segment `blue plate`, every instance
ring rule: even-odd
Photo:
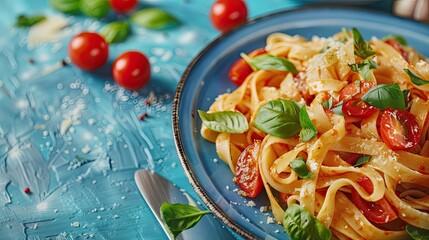
[[[276,32],[282,32],[291,35],[299,35],[309,38],[315,35],[328,37],[340,31],[342,27],[350,28],[357,27],[366,39],[375,36],[380,38],[389,34],[402,35],[407,39],[409,44],[426,56],[429,56],[429,26],[391,16],[383,13],[354,9],[332,8],[304,8],[291,11],[277,13],[256,19],[237,29],[216,39],[203,50],[193,61],[185,72],[178,86],[173,109],[173,125],[176,145],[182,164],[191,183],[198,194],[205,203],[221,220],[238,233],[248,239],[256,239],[279,238],[288,239],[281,226],[276,224],[267,224],[267,212],[261,212],[259,207],[269,205],[266,195],[262,194],[252,201],[256,202],[256,207],[249,207],[248,200],[233,191],[237,187],[232,180],[233,176],[228,166],[218,159],[214,144],[206,141],[199,134],[201,123],[196,110],[200,109],[206,111],[218,95],[236,88],[228,78],[228,70],[232,63],[238,59],[241,52],[249,52],[254,49],[264,47],[267,35]]]

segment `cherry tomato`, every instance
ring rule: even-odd
[[[253,72],[253,70],[243,58],[241,58],[234,62],[229,71],[228,75],[232,82],[238,86],[240,86],[244,81],[247,77],[249,75]],[[250,58],[251,57],[254,57],[266,53],[265,49],[261,48],[262,49],[257,49],[248,54]]]
[[[137,5],[138,1],[136,0],[109,0],[111,6],[114,11],[120,13],[127,13],[133,10]]]
[[[397,214],[389,203],[384,196],[379,200],[375,202],[369,202],[363,199],[353,187],[352,192],[352,200],[356,207],[363,213],[366,218],[372,222],[377,223],[387,223],[392,221],[398,218]],[[359,185],[363,187],[365,191],[371,194],[373,191],[373,187],[372,183],[368,177],[364,176],[356,180]]]
[[[138,90],[146,85],[150,78],[151,72],[150,67],[150,63],[146,56],[140,52],[134,51],[128,51],[119,56],[114,62],[112,67],[113,73],[113,77],[117,84],[127,89],[132,90]]]
[[[397,40],[393,39],[386,39],[384,42],[390,45],[398,51],[404,59],[405,61],[409,62],[409,59],[408,54],[403,47]]]
[[[344,160],[344,161],[353,166],[354,165],[355,165],[358,159],[362,156],[364,155],[358,154],[354,154],[352,155]]]
[[[358,99],[353,98],[343,103],[342,108],[342,112],[346,115],[352,117],[367,117],[375,113],[377,110],[376,108],[363,101],[360,99]]]
[[[396,150],[401,150],[411,148],[417,145],[420,139],[421,130],[418,124],[415,116],[409,112],[404,110],[392,110],[388,109],[383,112],[381,117],[380,124],[380,130],[381,136],[383,140],[391,149]]]
[[[359,88],[355,82],[351,83],[346,86],[341,90],[339,99],[340,101],[349,99],[354,97],[355,98],[360,98],[370,89],[375,86],[375,83],[374,82],[364,81],[360,81]]]
[[[279,194],[279,198],[280,204],[281,202],[284,206],[286,204],[288,199],[291,195],[291,194],[280,192]]]
[[[109,48],[108,44],[103,37],[96,33],[92,32],[82,32],[72,38],[69,44],[68,49],[69,56],[72,62],[79,67],[85,70],[93,70],[101,66],[106,62],[108,58]]]
[[[260,147],[261,141],[256,140],[253,144],[249,145],[241,154],[237,161],[236,170],[236,181],[240,188],[248,197],[253,198],[257,196],[261,192],[263,185],[262,179],[260,175],[257,159],[257,157]]]
[[[212,6],[210,12],[210,18],[212,23],[214,27],[220,31],[225,32],[245,22],[247,18],[247,6],[243,0],[216,0]]]

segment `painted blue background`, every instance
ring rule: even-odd
[[[163,0],[141,1],[139,8],[158,7],[170,12],[182,22],[181,26],[161,31],[153,31],[135,27],[131,36],[125,43],[111,45],[109,61],[103,68],[92,73],[84,72],[70,65],[47,75],[42,71],[67,56],[67,43],[74,34],[84,30],[98,30],[108,21],[119,17],[112,14],[103,22],[81,16],[66,16],[70,24],[59,41],[29,48],[26,41],[28,30],[11,27],[18,14],[61,14],[49,7],[47,1],[37,0],[2,0],[0,7],[0,239],[145,239],[166,239],[165,235],[138,191],[133,179],[134,170],[142,168],[150,169],[166,177],[195,196],[184,174],[176,153],[171,130],[171,109],[175,88],[183,72],[194,55],[219,34],[209,23],[208,10],[213,1],[199,0]],[[152,76],[149,86],[137,92],[125,91],[114,84],[110,73],[111,63],[116,56],[129,49],[137,49],[149,55],[152,65]],[[292,8],[303,3],[290,0],[248,0],[250,18],[260,16],[270,12]],[[63,137],[60,133],[60,125],[68,115],[76,118],[74,124]],[[148,117],[142,121],[138,121],[138,115],[148,112]],[[86,154],[81,151],[86,145],[92,150]],[[28,186],[33,194],[26,194],[22,191]],[[378,7],[388,9],[390,4],[386,2]]]

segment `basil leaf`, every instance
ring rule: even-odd
[[[299,118],[299,108],[296,102],[288,100],[279,99],[270,101],[260,108],[255,118],[255,122],[254,123],[255,127],[267,134],[278,137],[283,138],[291,138],[295,136],[300,132],[301,128]]]
[[[107,16],[110,10],[110,5],[108,1],[106,0],[81,0],[81,10],[85,15],[96,18],[101,18]]]
[[[292,204],[286,209],[283,221],[283,225],[285,230],[288,234],[291,240],[300,240],[304,239],[319,240],[327,240],[331,239],[331,234],[330,230],[320,223],[317,218],[313,216],[304,208],[296,204]]]
[[[332,96],[327,100],[326,100],[321,103],[322,107],[323,107],[328,110],[330,110],[333,106],[333,98]]]
[[[342,111],[343,101],[342,101],[338,103],[330,110],[334,113],[338,115],[344,116],[344,113]]]
[[[131,16],[131,21],[137,25],[150,29],[154,29],[158,30],[163,29],[174,26],[179,24],[179,21],[174,17],[165,11],[161,9],[155,8],[146,8],[148,9],[143,9],[136,12]]]
[[[299,157],[290,162],[290,167],[298,174],[300,178],[313,178],[314,176],[310,170],[308,169],[304,159],[305,158]]]
[[[201,110],[198,110],[198,113],[201,119],[203,124],[208,128],[212,130],[217,132],[230,133],[242,133],[248,131],[248,123],[246,117],[242,113],[234,111],[224,111],[209,113],[207,113]]]
[[[364,59],[365,59],[375,54],[377,52],[372,51],[372,49],[369,45],[363,38],[358,29],[354,28],[352,30],[353,34],[354,44],[354,51],[355,55],[356,55]]]
[[[409,224],[406,226],[406,230],[410,237],[415,240],[429,240],[429,230],[416,227]]]
[[[17,27],[30,27],[41,21],[45,20],[47,18],[44,16],[40,15],[36,16],[32,16],[20,15],[17,19],[14,26]]]
[[[341,38],[340,39],[341,42],[347,42],[350,38],[348,30],[344,27],[343,27],[341,31],[342,31],[343,37]]]
[[[394,109],[404,110],[406,107],[404,99],[403,94],[398,84],[380,84],[368,90],[368,92],[363,95],[362,98],[363,101],[379,109],[383,110],[387,108]]]
[[[111,22],[101,29],[100,34],[105,38],[108,43],[116,43],[123,42],[128,37],[130,32],[129,25],[126,21],[119,21],[115,22]]]
[[[408,104],[408,96],[410,92],[407,88],[406,90],[403,90],[402,92],[404,99],[405,105],[407,108]]]
[[[255,70],[273,70],[284,71],[294,73],[294,74],[298,72],[294,64],[285,58],[273,56],[274,55],[266,54],[262,55],[252,58],[243,53],[240,53],[241,57]]]
[[[407,41],[403,36],[397,35],[388,35],[384,37],[383,36],[382,40],[394,39],[395,40],[401,44],[403,46],[408,46],[408,42]]]
[[[64,13],[71,14],[79,13],[80,11],[80,0],[49,0],[50,5],[55,9]]]
[[[309,117],[308,113],[306,109],[306,108],[305,104],[300,110],[300,114],[299,118],[300,122],[300,125],[302,129],[300,132],[300,141],[304,141],[304,142],[308,141],[317,135],[318,132],[315,126]]]
[[[366,155],[359,157],[354,165],[354,167],[357,167],[364,164],[365,163],[369,162],[372,156],[364,156]]]
[[[371,69],[375,69],[377,68],[377,64],[373,61],[369,60],[365,60],[360,63],[356,64],[349,64],[349,66],[353,72],[356,72],[366,80],[370,81],[370,71]]]
[[[429,84],[429,80],[424,80],[419,77],[408,69],[404,69],[404,70],[409,76],[413,84],[420,86],[421,85]]]
[[[175,239],[182,231],[194,227],[200,220],[202,216],[212,213],[208,210],[202,211],[195,207],[190,205],[175,203],[177,204],[172,204],[165,202],[160,207],[161,218],[168,227]]]

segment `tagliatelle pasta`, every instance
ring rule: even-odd
[[[260,146],[256,155],[257,167],[275,219],[279,222],[283,222],[285,211],[291,204],[297,203],[318,219],[338,239],[404,239],[407,235],[405,228],[406,224],[429,230],[429,100],[429,84],[416,85],[403,69],[408,69],[422,79],[429,79],[429,63],[412,48],[401,46],[397,41],[373,38],[368,43],[369,56],[363,57],[356,53],[357,44],[352,34],[343,32],[328,38],[314,37],[310,40],[281,33],[268,35],[265,50],[267,55],[288,59],[296,68],[297,72],[268,69],[255,69],[235,91],[218,96],[207,112],[240,111],[246,118],[250,126],[245,133],[214,132],[202,124],[201,135],[209,141],[215,143],[217,153],[236,175],[238,160],[248,146],[259,140]],[[317,134],[308,141],[301,141],[299,135],[291,138],[278,137],[265,132],[255,124],[260,109],[271,101],[280,99],[293,101],[307,110],[309,118],[317,130]],[[362,96],[369,88],[398,84],[400,90],[410,90],[404,94],[408,102],[403,110],[378,107]],[[383,223],[377,222],[362,209],[361,204],[381,203],[381,199],[390,205],[398,219],[383,219]],[[313,177],[303,178],[289,164],[298,158],[304,159],[307,168]],[[351,107],[359,110],[371,108],[371,114],[348,112],[345,106],[350,99],[354,99]],[[403,138],[396,131],[385,132],[385,121],[404,134]],[[359,89],[353,95],[344,97],[353,84]],[[364,161],[361,165],[352,161],[357,158]],[[418,127],[406,128],[414,121]],[[414,139],[418,139],[414,145],[406,145]],[[360,71],[353,71],[351,65],[355,65]],[[410,116],[415,120],[409,121],[404,116]],[[410,136],[412,131],[419,136]],[[367,90],[363,84],[370,84]],[[399,148],[396,143],[405,145]],[[371,67],[369,63],[377,65]]]

